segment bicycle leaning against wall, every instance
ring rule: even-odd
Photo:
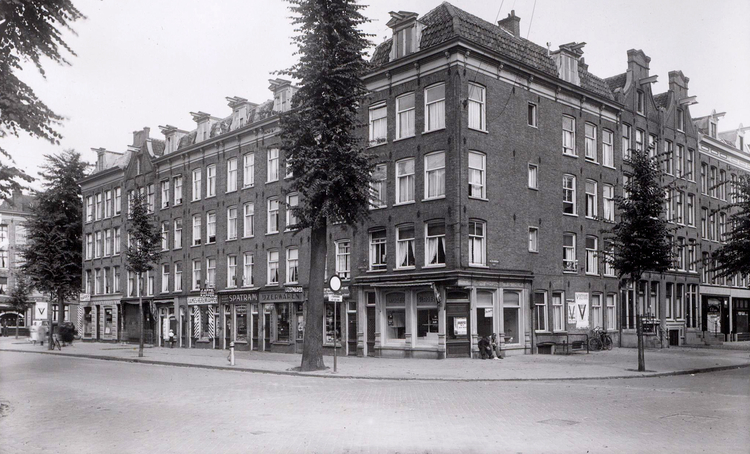
[[[613,343],[612,339],[605,329],[597,327],[592,331],[592,335],[589,339],[589,349],[594,351],[605,350],[611,350],[613,346]]]

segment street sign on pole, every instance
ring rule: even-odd
[[[337,353],[338,343],[337,318],[337,303],[343,302],[343,296],[337,292],[341,291],[342,283],[340,278],[337,274],[333,274],[329,280],[328,285],[329,289],[334,293],[328,295],[328,301],[334,303],[334,308],[333,312],[334,320],[334,330],[333,328],[334,340],[333,344],[334,352],[334,374],[337,370]]]
[[[343,295],[339,294],[329,294],[328,297],[329,302],[342,302],[343,300]]]

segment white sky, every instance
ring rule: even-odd
[[[30,137],[3,139],[2,144],[14,157],[18,165],[35,177],[44,155],[72,148],[82,153],[87,162],[96,161],[91,148],[101,147],[122,152],[132,140],[132,132],[149,125],[152,137],[164,139],[157,126],[170,124],[189,131],[195,127],[189,112],[203,111],[222,118],[231,112],[224,97],[236,95],[257,103],[271,98],[267,80],[276,77],[272,71],[289,67],[295,60],[290,39],[293,32],[287,3],[280,0],[133,0],[123,1],[73,0],[88,19],[73,24],[78,36],[67,34],[65,39],[78,55],[70,57],[71,67],[46,64],[47,80],[40,77],[34,68],[28,67],[21,76],[50,108],[67,118],[60,130],[64,137],[59,147]],[[693,117],[709,114],[712,109],[727,113],[718,129],[725,130],[750,123],[750,3],[746,0],[705,1],[701,0],[536,0],[451,0],[454,5],[491,22],[507,16],[512,8],[521,19],[522,35],[527,37],[542,47],[549,41],[554,49],[565,42],[587,42],[584,56],[591,72],[605,78],[626,71],[627,49],[642,49],[651,59],[651,74],[660,76],[654,93],[666,92],[669,71],[680,69],[690,80],[690,94],[697,96],[699,104],[691,107]],[[364,14],[373,21],[365,27],[377,44],[391,32],[386,25],[391,10],[410,10],[422,15],[439,4],[438,0],[369,0]]]

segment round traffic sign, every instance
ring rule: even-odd
[[[336,292],[340,290],[342,286],[341,278],[337,275],[333,275],[329,280],[329,286],[330,290]]]

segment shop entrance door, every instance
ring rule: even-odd
[[[263,339],[264,343],[263,344],[263,351],[270,351],[271,347],[271,315],[273,314],[268,313],[264,313]]]
[[[367,309],[367,356],[375,356],[375,307],[369,306]]]
[[[453,303],[447,302],[446,307],[446,326],[447,330],[446,343],[446,357],[471,357],[471,346],[469,330],[470,322],[470,303]]]
[[[679,330],[669,330],[669,345],[672,346],[679,346]]]
[[[347,329],[348,333],[347,337],[348,347],[347,354],[350,356],[357,356],[357,332],[356,313],[348,313],[347,316],[348,320]]]
[[[252,343],[252,350],[259,351],[259,316],[257,311],[254,307],[251,313],[252,338],[251,336]]]
[[[224,332],[223,349],[229,349],[230,345],[230,342],[232,342],[232,331],[233,327],[232,320],[232,316],[230,306],[226,305],[224,309],[224,319],[223,319],[225,330],[224,328]]]

